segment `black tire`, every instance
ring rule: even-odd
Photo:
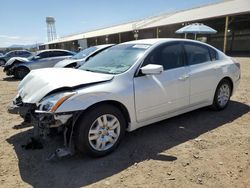
[[[218,110],[222,110],[224,109],[228,106],[230,99],[232,91],[232,86],[230,81],[226,79],[222,79],[224,80],[221,80],[216,89],[213,102],[212,109],[216,110],[220,111]],[[221,97],[219,97],[221,90],[222,87],[228,88],[229,89],[228,98],[228,99],[224,101],[226,102],[222,102],[218,99]]]
[[[14,77],[18,79],[23,79],[30,71],[28,68],[24,67],[19,67],[15,69],[14,73]]]
[[[104,156],[112,152],[117,148],[121,141],[123,137],[125,132],[126,122],[123,115],[120,110],[116,107],[112,105],[106,104],[101,105],[95,106],[86,111],[79,119],[76,124],[76,127],[74,131],[74,136],[76,149],[77,149],[81,152],[87,154],[88,156],[95,157],[99,157]],[[95,126],[96,122],[98,125],[97,118],[102,117],[103,117],[103,115],[107,115],[107,116],[111,115],[115,117],[118,121],[120,126],[119,131],[119,135],[114,143],[114,144],[107,142],[105,143],[109,143],[110,147],[106,149],[101,151],[96,149],[93,143],[95,141],[90,141],[89,138],[90,133],[89,132],[92,127]],[[102,134],[99,131],[101,129],[98,129],[98,137],[97,139],[104,139]],[[107,138],[111,137],[114,138],[110,134]],[[97,142],[96,140],[96,144],[97,146]]]

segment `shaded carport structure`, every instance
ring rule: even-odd
[[[137,39],[154,38],[183,38],[185,35],[176,34],[175,31],[187,24],[196,23],[196,22],[206,24],[219,32],[213,35],[198,35],[198,38],[201,37],[208,43],[230,54],[250,54],[250,0],[231,0],[195,8],[177,12],[165,14],[141,20],[91,31],[64,37],[55,40],[44,44],[39,48],[61,48],[71,50],[76,50],[79,46],[79,41],[84,40],[85,47],[101,44],[110,43],[119,43]],[[192,35],[188,37],[192,38]]]

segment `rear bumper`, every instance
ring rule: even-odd
[[[234,80],[234,85],[233,89],[232,94],[233,95],[237,89],[240,83],[240,76],[235,82]]]

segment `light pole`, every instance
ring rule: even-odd
[[[135,40],[138,40],[139,35],[139,31],[138,30],[134,30],[134,36]]]

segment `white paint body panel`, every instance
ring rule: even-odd
[[[41,99],[48,93],[61,87],[73,87],[78,85],[96,83],[96,84],[86,86],[75,89],[76,94],[72,96],[60,105],[57,109],[55,113],[68,112],[72,112],[80,110],[84,110],[97,103],[105,101],[115,101],[121,103],[128,111],[130,118],[128,132],[143,126],[171,117],[199,108],[213,104],[213,99],[216,88],[221,79],[228,77],[232,80],[234,91],[238,84],[240,79],[240,70],[232,60],[218,51],[221,60],[204,63],[197,65],[178,68],[165,71],[159,74],[153,75],[135,76],[145,56],[158,45],[170,41],[184,41],[186,40],[166,39],[152,39],[150,40],[145,40],[129,42],[132,43],[152,44],[145,54],[128,70],[121,74],[115,75],[95,73],[74,69],[44,69],[31,72],[20,84],[18,88],[19,94],[25,102],[38,104]]]
[[[96,73],[89,72],[76,69],[72,69],[50,68],[45,68],[31,71],[22,81],[19,85],[18,88],[19,95],[21,96],[24,103],[34,103],[38,104],[41,99],[50,92],[56,89],[68,87],[72,87],[85,84],[100,82],[110,80],[114,77],[111,75]]]

